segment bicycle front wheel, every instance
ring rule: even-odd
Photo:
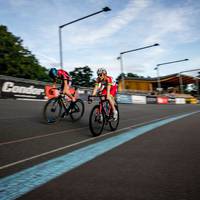
[[[93,136],[98,136],[102,133],[104,126],[105,122],[105,118],[103,114],[101,113],[100,112],[100,107],[101,106],[97,105],[95,106],[94,106],[90,114],[89,120],[89,124],[90,130]]]
[[[43,111],[43,115],[46,122],[49,124],[57,122],[60,119],[62,107],[60,103],[57,98],[51,98],[53,99],[49,99],[46,104]]]
[[[77,99],[75,102],[71,102],[72,105],[73,103],[73,105],[70,111],[70,116],[73,121],[77,121],[78,120],[83,116],[85,108],[84,107],[84,103],[81,99]]]

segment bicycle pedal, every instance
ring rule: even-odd
[[[63,112],[61,116],[61,118],[65,118],[66,116],[66,112]]]
[[[112,117],[111,116],[108,120],[109,122],[114,121],[114,118]]]

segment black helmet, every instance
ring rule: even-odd
[[[57,78],[57,69],[55,68],[51,68],[49,72],[49,76],[53,79]]]

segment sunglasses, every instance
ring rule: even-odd
[[[98,77],[103,77],[103,74],[98,74]]]

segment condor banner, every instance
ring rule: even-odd
[[[43,99],[45,98],[44,87],[44,83],[41,82],[41,83],[34,81],[27,80],[23,79],[19,79],[17,78],[0,76],[0,98],[19,98],[38,99]]]

